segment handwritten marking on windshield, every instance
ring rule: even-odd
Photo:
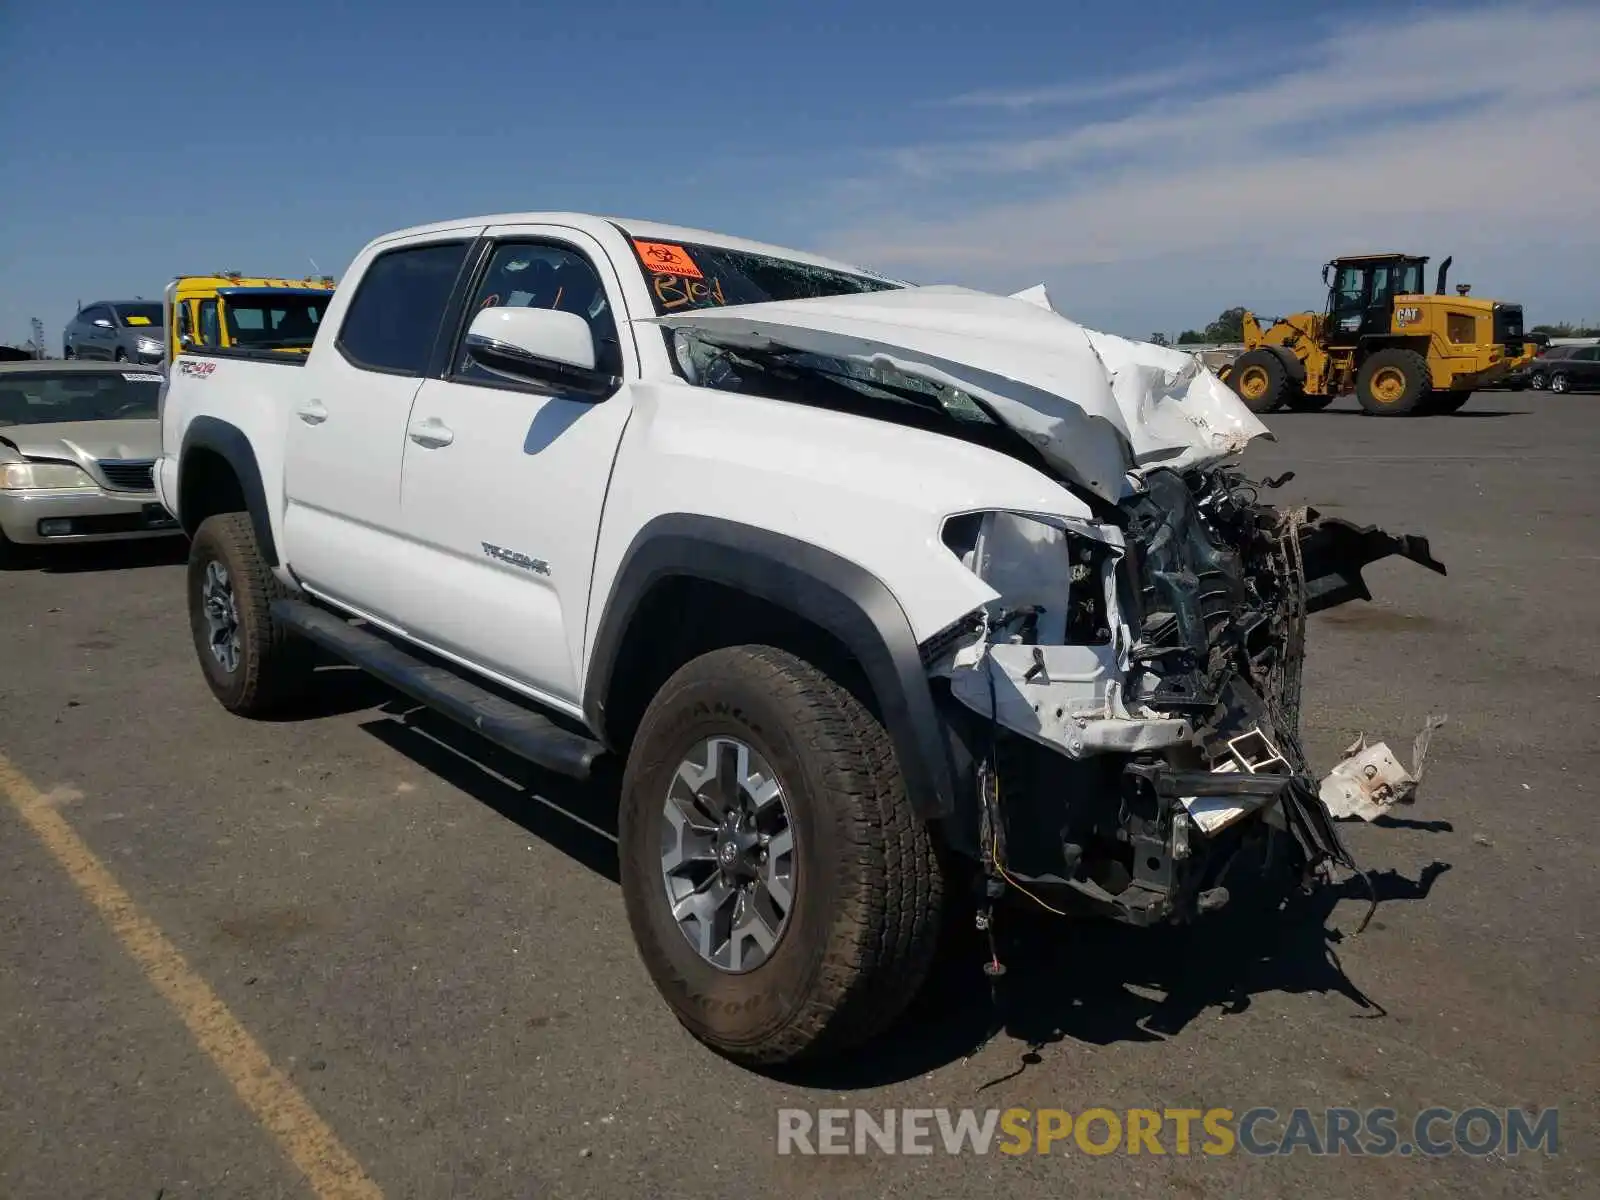
[[[691,279],[665,274],[656,274],[653,278],[654,291],[662,309],[667,311],[687,306],[701,307],[711,303],[720,306],[727,303],[719,279],[713,278],[709,282],[703,279]]]

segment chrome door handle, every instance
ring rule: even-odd
[[[328,411],[320,401],[314,399],[303,402],[296,410],[297,417],[305,423],[311,425],[319,425],[328,418]]]
[[[425,448],[441,448],[453,443],[454,433],[434,416],[410,424],[407,435],[415,443]]]

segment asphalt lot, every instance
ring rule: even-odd
[[[1351,519],[1429,534],[1449,579],[1397,562],[1368,571],[1378,601],[1313,618],[1306,698],[1307,748],[1322,769],[1363,729],[1402,755],[1429,713],[1444,713],[1418,803],[1388,827],[1345,827],[1385,900],[1368,931],[1351,936],[1366,906],[1349,886],[1272,925],[1220,918],[1188,938],[1018,919],[1009,930],[1002,1030],[984,1044],[991,1013],[975,956],[956,956],[896,1036],[841,1065],[773,1079],[727,1065],[684,1034],[654,992],[631,947],[608,839],[540,802],[549,797],[605,829],[607,797],[554,783],[403,707],[349,672],[330,672],[318,716],[252,725],[223,713],[204,688],[184,623],[182,548],[103,548],[0,574],[0,750],[98,859],[387,1196],[1109,1196],[1594,1196],[1600,1188],[1595,1122],[1600,1083],[1600,849],[1595,841],[1600,712],[1600,397],[1487,393],[1456,416],[1387,422],[1345,411],[1273,417],[1280,443],[1251,451],[1253,467],[1299,473],[1284,492]],[[0,809],[0,1195],[22,1197],[266,1197],[316,1194],[135,956],[12,804]],[[1429,1106],[1561,1106],[1559,1156],[1328,1159],[1177,1156],[778,1157],[779,1107],[1208,1107],[1387,1105],[1408,1114]]]

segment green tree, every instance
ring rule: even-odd
[[[1203,344],[1208,340],[1204,333],[1193,330],[1184,330],[1179,336],[1177,340],[1177,344],[1182,345]]]
[[[1545,334],[1552,337],[1589,337],[1600,336],[1600,327],[1586,326],[1569,322],[1550,324],[1540,324],[1532,327],[1531,332]]]
[[[1246,309],[1241,306],[1227,309],[1205,328],[1205,340],[1214,343],[1226,343],[1239,342],[1243,340],[1242,322]]]
[[[1163,332],[1158,331],[1149,335],[1148,341],[1157,346],[1169,346],[1170,342],[1167,335]]]

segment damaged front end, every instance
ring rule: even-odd
[[[947,716],[958,765],[967,771],[980,803],[953,819],[952,838],[980,859],[995,885],[1023,888],[1048,907],[1085,906],[1136,925],[1186,921],[1227,903],[1234,872],[1286,867],[1307,883],[1336,865],[1355,868],[1323,803],[1300,741],[1300,701],[1306,615],[1354,598],[1370,598],[1361,569],[1396,554],[1444,574],[1423,538],[1394,536],[1316,513],[1262,503],[1261,488],[1230,465],[1188,470],[1147,469],[1112,521],[1090,523],[995,511],[950,519],[944,542],[1000,596],[929,650],[930,672],[950,683]]]

